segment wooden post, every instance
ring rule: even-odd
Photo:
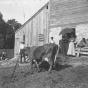
[[[79,57],[80,52],[81,48],[78,48],[78,51],[76,57]]]

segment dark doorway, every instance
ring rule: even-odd
[[[71,33],[67,33],[68,38],[72,38],[71,37],[72,34],[75,39],[76,37],[76,33],[75,28],[71,28],[73,31]]]

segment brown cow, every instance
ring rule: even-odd
[[[56,55],[58,49],[58,45],[51,43],[48,44],[45,44],[42,46],[37,47],[34,51],[33,53],[33,57],[31,61],[31,68],[33,66],[33,62],[35,62],[37,66],[38,70],[39,72],[40,70],[39,66],[42,62],[47,61],[49,63],[50,67],[49,66],[49,71],[50,73],[54,64],[55,55]],[[46,59],[46,57],[47,57],[47,58]]]

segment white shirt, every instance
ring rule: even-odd
[[[55,43],[52,39],[50,42],[51,43]]]
[[[25,45],[21,43],[20,46],[19,51],[20,53],[20,49],[24,49],[25,47]]]
[[[20,49],[24,49],[25,47],[25,45],[24,44],[20,44]]]

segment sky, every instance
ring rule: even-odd
[[[10,19],[17,19],[15,20],[22,24],[25,22],[35,13],[43,6],[50,0],[0,0],[0,11],[3,15],[3,19],[6,21]]]

